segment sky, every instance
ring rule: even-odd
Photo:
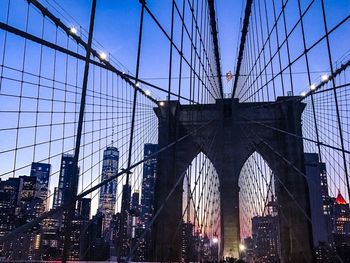
[[[132,0],[118,1],[99,0],[97,3],[94,37],[98,42],[102,44],[101,51],[110,53],[132,72],[135,72],[136,57],[138,33],[140,9],[140,5],[138,1]],[[224,0],[215,1],[218,21],[218,25],[221,59],[221,65],[223,74],[231,70],[233,72],[235,63],[237,43],[239,41],[240,23],[240,18],[242,14],[243,0],[230,1]],[[162,35],[151,20],[146,15],[143,39],[140,76],[144,78],[167,77],[168,73],[168,68],[167,70],[169,46]],[[73,17],[75,21],[71,20],[72,26],[82,26],[86,29],[88,28],[91,3],[89,0],[62,0],[58,3]],[[157,17],[168,32],[170,32],[170,20],[171,10],[170,1],[147,1],[147,4]],[[175,30],[175,37],[178,44],[180,30]],[[54,5],[56,4],[51,0],[44,0]],[[157,53],[153,52],[156,48]],[[231,87],[226,86],[227,90]],[[77,21],[79,25],[74,22]]]
[[[50,157],[48,161],[52,166],[52,175],[50,181],[51,194],[57,185],[60,163],[60,152],[74,148],[74,132],[77,127],[72,124],[60,125],[76,121],[77,114],[63,114],[59,112],[75,112],[80,99],[65,91],[82,84],[83,62],[68,58],[60,54],[55,55],[49,48],[40,49],[40,45],[10,34],[5,35],[4,31],[0,31],[0,40],[1,46],[0,59],[5,66],[1,73],[5,77],[2,81],[0,101],[1,127],[5,128],[44,125],[44,127],[15,130],[1,130],[0,158],[1,162],[0,173],[5,174],[2,178],[29,174],[30,163]],[[97,5],[94,32],[94,48],[99,52],[108,53],[108,59],[116,60],[122,64],[119,68],[135,74],[137,45],[139,27],[140,7],[139,0],[116,1],[98,0]],[[168,81],[161,78],[168,77],[169,44],[163,35],[147,15],[145,17],[141,55],[140,78],[158,78],[151,81],[165,89]],[[222,72],[233,71],[239,30],[242,0],[227,5],[227,1],[217,1],[216,6],[222,67]],[[79,35],[83,34],[85,39],[89,21],[91,0],[41,0],[40,2],[64,22],[67,26],[77,28]],[[10,25],[40,37],[43,32],[45,40],[55,43],[56,28],[49,22],[42,23],[42,16],[33,8],[29,9],[28,25],[26,25],[27,3],[22,0],[11,0],[8,19]],[[91,186],[89,182],[98,178],[101,173],[102,150],[105,144],[109,145],[112,129],[95,133],[90,136],[85,136],[85,140],[92,143],[81,151],[81,156],[85,157],[97,149],[101,150],[80,164],[83,174],[79,184],[84,188]],[[124,131],[127,126],[126,121],[117,119],[114,140],[121,153],[120,168],[125,167],[129,133]],[[171,1],[148,1],[147,3],[168,33],[170,29]],[[107,75],[99,75],[98,70],[91,67],[89,85],[100,90],[103,94],[109,92],[113,87]],[[95,127],[86,121],[87,129],[106,128],[111,125],[98,120],[109,117],[107,107],[93,108],[88,107],[87,111],[101,111],[103,115],[89,114],[85,118],[95,120]],[[133,146],[138,152],[136,158],[142,157],[142,144],[155,141],[156,132],[150,135],[136,134],[137,145]],[[156,119],[150,103],[148,114],[153,115],[144,126],[145,132],[156,129]],[[0,20],[6,22],[8,1],[0,1]],[[119,96],[132,100],[131,91],[126,89],[118,83]],[[67,47],[65,34],[58,32],[57,45]],[[180,45],[180,28],[175,26],[174,33],[175,44]],[[135,189],[140,189],[140,168],[134,177]],[[127,115],[122,104],[115,107],[115,114]],[[50,142],[14,151],[8,150],[41,142]],[[88,102],[95,104],[104,104],[97,97]],[[156,98],[165,99],[165,94],[153,93]],[[75,50],[74,42],[69,41],[68,48]],[[93,214],[97,207],[97,197],[93,203]],[[184,69],[184,76],[189,76],[189,71]],[[49,129],[50,123],[56,123],[53,129]],[[175,25],[179,25],[180,20],[175,18]],[[174,55],[174,64],[180,60]],[[21,74],[22,70],[33,75]],[[45,113],[35,114],[36,109]],[[55,113],[51,116],[47,113],[53,110]],[[35,96],[41,97],[38,104]],[[178,69],[174,69],[173,75],[177,74]],[[56,102],[50,102],[52,95]],[[22,112],[20,118],[18,114],[19,108]],[[102,139],[105,134],[109,141]],[[56,83],[52,83],[49,79],[55,79]],[[20,79],[26,81],[22,85]],[[52,84],[56,89],[52,92]],[[43,76],[38,79],[37,74]],[[31,83],[40,83],[39,86]],[[66,100],[70,103],[61,103]],[[40,57],[42,51],[42,63]],[[64,140],[58,140],[64,136]],[[20,98],[21,93],[24,98]],[[14,168],[14,173],[10,172]]]
[[[137,45],[140,11],[140,5],[138,0],[97,0],[97,6],[94,33],[94,47],[100,52],[105,52],[117,60],[134,76],[136,67]],[[145,18],[141,56],[140,79],[156,78],[150,82],[167,89],[168,66],[169,62],[169,43],[147,14]],[[244,6],[243,0],[216,0],[216,5],[222,73],[230,71],[234,72],[238,43],[240,35],[240,24]],[[86,33],[88,27],[91,4],[91,0],[39,0],[42,4],[59,17],[68,26],[78,28],[78,34]],[[307,36],[307,45],[310,45],[322,35],[323,30],[320,18],[320,1],[316,1],[305,18],[305,32]],[[317,72],[312,75],[312,80],[319,81],[321,71],[327,72],[329,67],[326,55],[324,41],[309,53],[311,71]],[[331,28],[350,12],[350,1],[335,0],[325,0],[329,28]],[[330,37],[332,43],[338,43],[332,47],[333,58],[335,62],[349,51],[349,35],[350,27],[348,23]],[[148,0],[147,4],[164,27],[166,31],[170,31],[171,0]],[[9,35],[5,61],[8,66],[20,69],[22,60],[23,41]],[[10,25],[25,29],[25,15],[26,1],[20,0],[12,0],[10,19]],[[59,58],[56,64],[58,69],[55,78],[64,81],[67,73],[69,83],[77,82],[77,86],[81,85],[82,74],[75,80],[74,69],[69,66],[65,67],[65,58]],[[34,71],[39,67],[38,54],[38,47],[28,42],[26,47],[32,51],[27,52],[28,59],[25,66],[28,71]],[[303,49],[298,30],[291,37],[291,56],[297,56]],[[10,132],[2,131],[1,136],[0,150],[13,147],[15,139]],[[305,74],[299,74],[294,76],[294,83],[298,93],[308,89],[308,82]],[[33,11],[29,28],[29,32],[40,35],[40,16]],[[18,110],[15,106],[17,102],[14,98],[2,96],[0,100],[0,110],[7,109]],[[291,11],[297,4],[297,0],[289,0],[287,7],[287,24],[292,25],[297,18],[297,14]],[[1,111],[1,127],[12,127],[17,125],[15,117],[8,113],[4,115]],[[53,55],[44,50],[46,57],[46,63],[42,75],[52,72],[53,64]],[[2,92],[10,92],[13,96],[18,96],[19,85],[5,83]],[[24,152],[18,160],[18,165],[31,162],[33,155],[29,152]],[[54,42],[54,29],[49,24],[45,30],[45,39]],[[6,5],[8,1],[2,0],[0,4],[0,21],[4,22],[6,15]],[[293,66],[293,72],[305,72],[305,63],[302,59]],[[10,153],[1,158],[0,174],[8,165],[5,158],[12,158],[14,154]],[[180,45],[180,28],[175,25],[174,36],[174,43]],[[27,110],[36,110],[32,100],[22,102]],[[21,119],[21,124],[30,126],[32,120],[29,114],[27,118]],[[104,81],[110,89],[112,84],[103,76],[93,82]],[[60,45],[65,46],[65,36],[59,34],[58,41]],[[165,99],[165,94],[152,91],[156,98]],[[36,91],[36,87],[26,86],[25,92],[31,93]],[[225,93],[230,92],[232,83],[227,84],[224,80]],[[0,47],[4,41],[4,32],[0,31]],[[93,172],[95,177],[100,174],[101,168],[97,167]],[[21,78],[20,74],[12,72],[10,76],[17,79]],[[61,137],[61,131],[57,129],[52,132],[57,137]],[[74,126],[68,126],[66,136],[74,130]],[[301,2],[303,10],[310,1],[306,0]],[[54,164],[56,172],[59,168],[59,158]],[[43,109],[50,110],[50,105],[41,105]],[[57,94],[60,99],[64,99],[65,94]],[[67,144],[73,145],[73,139],[67,140]],[[28,139],[29,134],[21,134],[23,138]],[[57,143],[57,151],[61,151],[61,145]],[[51,182],[52,187],[56,185],[56,179]],[[83,63],[79,63],[79,68],[82,72]],[[188,70],[184,70],[184,76],[189,75]],[[74,110],[71,105],[64,110]],[[57,110],[62,109],[63,105],[57,105]],[[44,155],[46,151],[39,151],[39,155]],[[178,58],[174,57],[174,63],[178,63]],[[175,20],[175,24],[179,26],[179,20]],[[74,102],[77,98],[67,98]],[[62,116],[57,116],[57,121],[61,120]],[[172,74],[177,75],[177,68]],[[119,149],[125,152],[126,147]],[[41,135],[44,139],[46,131]],[[175,85],[178,80],[172,80]],[[49,97],[43,91],[43,96]],[[23,172],[28,174],[28,169]],[[130,92],[127,97],[131,98]],[[99,88],[102,90],[104,84]]]

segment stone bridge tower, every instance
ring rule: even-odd
[[[248,157],[256,151],[265,159],[274,173],[280,179],[275,182],[276,195],[279,203],[280,224],[281,256],[282,262],[312,262],[312,247],[311,226],[307,219],[309,212],[309,204],[307,183],[302,173],[305,173],[303,147],[301,126],[301,115],[305,106],[297,97],[279,97],[276,102],[254,103],[240,103],[236,100],[227,99],[217,100],[215,104],[199,105],[182,105],[177,101],[169,101],[155,109],[159,122],[159,147],[161,148],[177,140],[176,144],[160,154],[158,158],[158,171],[156,183],[155,211],[164,205],[154,224],[152,236],[153,248],[153,261],[181,261],[181,237],[182,231],[176,231],[182,215],[183,182],[179,179],[199,152],[206,154],[213,164],[218,174],[220,183],[221,223],[220,257],[239,257],[240,232],[239,211],[239,192],[238,181],[241,169]],[[290,136],[286,132],[298,135]],[[171,197],[167,195],[173,190]]]

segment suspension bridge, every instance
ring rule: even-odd
[[[350,52],[349,48],[350,6],[346,1],[313,0],[243,0],[237,45],[235,57],[228,58],[234,63],[234,70],[227,72],[222,70],[223,53],[219,46],[232,32],[221,31],[218,4],[215,0],[120,1],[116,3],[94,0],[84,2],[88,23],[84,26],[57,0],[2,0],[0,7],[0,261],[11,262],[84,261],[147,262],[209,262],[242,260],[249,262],[350,262],[350,186],[349,179],[350,153],[349,78]],[[105,22],[107,30],[125,42],[118,57],[107,51],[96,36],[96,32]],[[128,69],[123,62],[123,58],[133,62],[134,68]],[[238,25],[240,17],[231,17]]]

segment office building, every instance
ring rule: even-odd
[[[117,179],[111,181],[106,184],[100,189],[99,204],[98,211],[103,214],[103,221],[102,230],[103,234],[107,240],[111,240],[110,229],[110,225],[112,218],[115,213],[117,184]],[[119,153],[118,148],[111,146],[113,147],[108,147],[104,150],[102,168],[102,174],[101,179],[102,181],[107,180],[112,177],[117,175],[118,171]]]

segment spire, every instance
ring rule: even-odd
[[[112,124],[112,136],[111,145],[113,148],[114,144],[114,121]]]
[[[339,188],[338,190],[338,194],[336,199],[336,203],[339,204],[347,204],[346,200],[344,198],[340,192]]]

